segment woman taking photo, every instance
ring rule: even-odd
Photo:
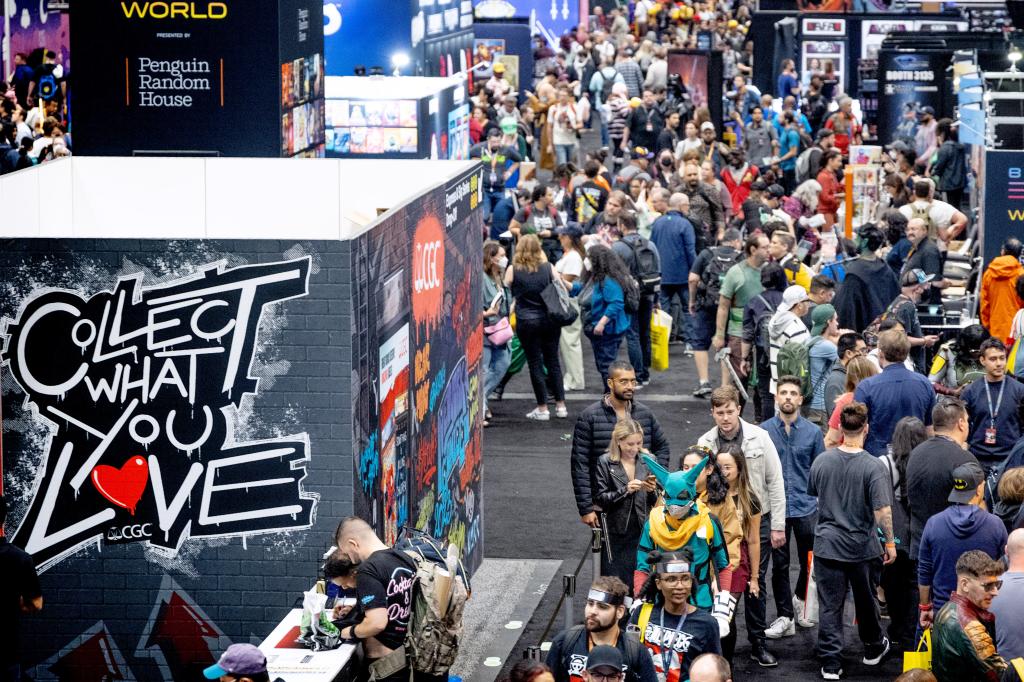
[[[739,566],[732,576],[730,591],[737,600],[746,591],[757,597],[761,588],[758,582],[758,570],[761,552],[760,541],[760,529],[762,509],[759,499],[750,489],[746,459],[741,450],[737,447],[719,453],[717,457],[718,464],[729,486],[729,496],[735,504],[741,527],[744,529],[744,538],[741,544],[741,558]],[[735,610],[729,633],[722,640],[723,656],[731,661],[736,643]]]
[[[601,387],[607,387],[609,365],[616,359],[622,339],[629,327],[629,319],[625,309],[625,291],[627,287],[635,287],[632,277],[620,258],[607,247],[595,244],[588,252],[593,284],[590,319],[584,323],[584,331],[591,342],[597,369],[601,376]]]
[[[576,320],[571,324],[561,328],[559,348],[563,368],[564,390],[569,391],[582,391],[585,387],[581,340],[582,318],[578,315]],[[572,223],[556,230],[563,254],[554,267],[565,284],[567,289],[571,290],[575,282],[579,280],[583,273],[586,254],[582,241],[583,232],[577,223]],[[580,312],[578,299],[574,297],[569,300],[576,311]]]
[[[678,551],[662,553],[657,550],[648,554],[648,562],[653,569],[639,596],[643,599],[643,604],[632,612],[630,626],[651,653],[658,682],[682,682],[688,679],[690,666],[696,657],[705,653],[722,654],[717,621],[709,614],[690,603],[695,581],[692,569],[692,552],[685,547]]]
[[[504,248],[497,241],[489,240],[483,244],[483,268],[484,274],[482,291],[483,327],[488,328],[506,324],[511,303],[511,294],[502,282],[508,262]],[[491,413],[487,406],[487,395],[496,388],[508,369],[511,357],[508,340],[497,345],[490,337],[500,338],[499,334],[484,333],[483,358],[484,380],[483,394],[484,426],[488,426],[491,418]]]
[[[657,499],[655,478],[639,458],[643,445],[643,428],[637,421],[626,418],[618,421],[613,429],[608,451],[599,458],[595,471],[595,501],[606,517],[612,559],[608,560],[607,553],[602,553],[601,574],[619,577],[627,586],[632,586],[636,563],[636,556],[642,530],[648,516]]]
[[[563,418],[568,416],[564,400],[564,389],[558,350],[560,327],[550,322],[542,295],[543,290],[557,277],[552,266],[547,261],[536,234],[526,234],[521,237],[515,250],[512,266],[506,270],[504,284],[511,288],[517,324],[516,332],[528,362],[531,381],[536,401],[536,408],[525,415],[529,419],[546,422],[550,419],[545,382],[545,366],[550,377],[556,403],[556,417]]]
[[[843,434],[840,423],[840,415],[844,407],[852,402],[856,388],[862,380],[878,373],[878,369],[875,364],[864,356],[853,358],[847,366],[847,374],[845,386],[845,392],[836,398],[833,411],[828,422],[829,429],[825,437],[825,448],[833,448],[843,443]]]

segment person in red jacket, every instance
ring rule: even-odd
[[[1024,272],[1020,259],[1024,247],[1017,237],[1009,237],[1004,243],[1000,256],[992,260],[983,275],[980,302],[980,317],[982,325],[987,328],[993,337],[1005,342],[1010,338],[1010,329],[1016,312],[1024,306],[1024,302],[1018,296],[1016,290],[1016,281]]]
[[[742,211],[742,204],[749,196],[753,181],[760,176],[759,168],[746,162],[744,151],[738,150],[733,150],[729,160],[729,165],[722,170],[721,178],[730,195],[732,207],[734,215],[740,215]]]
[[[819,197],[817,212],[826,218],[825,227],[831,227],[836,223],[839,204],[843,199],[844,187],[836,177],[842,166],[842,156],[838,150],[832,149],[825,153],[822,158],[822,168],[816,179],[822,188]]]

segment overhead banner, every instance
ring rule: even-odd
[[[944,110],[945,66],[949,59],[948,54],[934,53],[899,52],[885,49],[879,51],[879,94],[877,138],[887,142],[897,138],[907,140],[912,144],[917,128],[918,114],[924,106],[932,107],[939,118]]]
[[[93,0],[71,4],[72,51],[75,55],[75,152],[91,155],[156,155],[289,156],[318,151],[323,145],[323,35],[322,4],[316,0],[227,0],[187,3],[134,0]],[[96,36],[117,36],[100,40]]]

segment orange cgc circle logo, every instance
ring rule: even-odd
[[[431,325],[439,319],[443,289],[445,259],[444,232],[441,224],[435,216],[426,216],[419,222],[414,234],[413,259],[413,313],[417,322],[426,322]]]

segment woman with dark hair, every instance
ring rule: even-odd
[[[650,652],[659,682],[682,682],[689,679],[689,668],[695,657],[705,653],[721,654],[721,646],[717,621],[708,613],[697,608],[690,600],[695,581],[692,569],[692,552],[685,547],[675,552],[652,551],[648,555],[648,562],[653,569],[642,590],[643,603],[631,613],[629,630],[635,632]]]
[[[836,149],[829,149],[821,158],[821,169],[816,178],[822,189],[819,198],[817,212],[825,217],[826,222],[823,228],[830,229],[836,223],[839,204],[843,199],[844,187],[839,181],[837,175],[842,167],[842,154]]]
[[[884,592],[884,597],[890,619],[888,637],[892,643],[911,651],[915,643],[915,635],[918,618],[916,606],[918,599],[916,562],[910,559],[909,552],[910,532],[909,511],[906,484],[906,468],[910,452],[929,437],[921,420],[915,417],[904,417],[897,424],[894,430],[889,453],[879,458],[886,467],[893,492],[892,514],[894,535],[897,545],[897,557],[893,563],[883,567],[880,586]]]
[[[554,682],[554,677],[550,668],[544,663],[535,659],[524,658],[516,663],[510,672],[509,678],[508,682]]]
[[[898,173],[889,173],[883,182],[882,191],[882,200],[879,206],[883,206],[887,209],[897,209],[911,202],[910,194],[907,186],[903,178]]]
[[[734,571],[739,567],[741,559],[741,546],[744,531],[741,525],[735,504],[729,494],[729,486],[717,462],[717,455],[710,449],[700,446],[691,446],[686,450],[680,463],[682,472],[688,471],[696,466],[707,456],[708,462],[695,483],[700,500],[707,505],[709,510],[720,523],[723,537],[726,543],[729,560],[729,566],[718,573],[719,590],[729,592]]]
[[[578,315],[575,321],[561,329],[559,348],[563,369],[564,386],[566,391],[584,390],[585,384],[581,339],[582,323],[578,301],[575,297],[570,299],[571,305],[575,308]],[[571,223],[556,230],[563,255],[555,265],[555,269],[568,289],[584,275],[584,262],[587,256],[582,240],[583,231],[578,223]]]
[[[610,248],[597,244],[589,250],[588,255],[591,266],[591,280],[593,284],[590,319],[585,323],[584,331],[591,342],[597,369],[601,376],[602,387],[607,392],[608,367],[616,359],[622,339],[629,327],[629,318],[625,309],[628,292],[635,299],[639,297],[633,278],[623,262]]]
[[[770,389],[771,368],[770,363],[770,345],[768,337],[768,323],[782,301],[783,293],[788,285],[786,275],[782,266],[776,262],[769,262],[762,267],[760,275],[763,291],[750,299],[744,309],[741,353],[744,358],[749,358],[752,350],[755,356],[750,365],[754,368],[750,385],[756,387],[754,398],[755,422],[760,423],[774,414],[774,401]]]
[[[494,327],[509,317],[511,303],[511,294],[502,281],[509,262],[504,249],[497,241],[489,240],[483,244],[483,280],[482,293],[483,325],[486,328]],[[483,393],[484,427],[488,426],[491,415],[487,405],[487,397],[503,378],[510,364],[511,356],[508,340],[498,344],[499,336],[485,333],[483,343]]]
[[[552,186],[542,183],[538,183],[531,193],[531,201],[517,212],[510,223],[509,230],[517,240],[523,235],[534,234],[539,238],[548,261],[553,263],[558,261],[561,255],[561,251],[554,231],[564,223],[554,203],[554,194]]]

